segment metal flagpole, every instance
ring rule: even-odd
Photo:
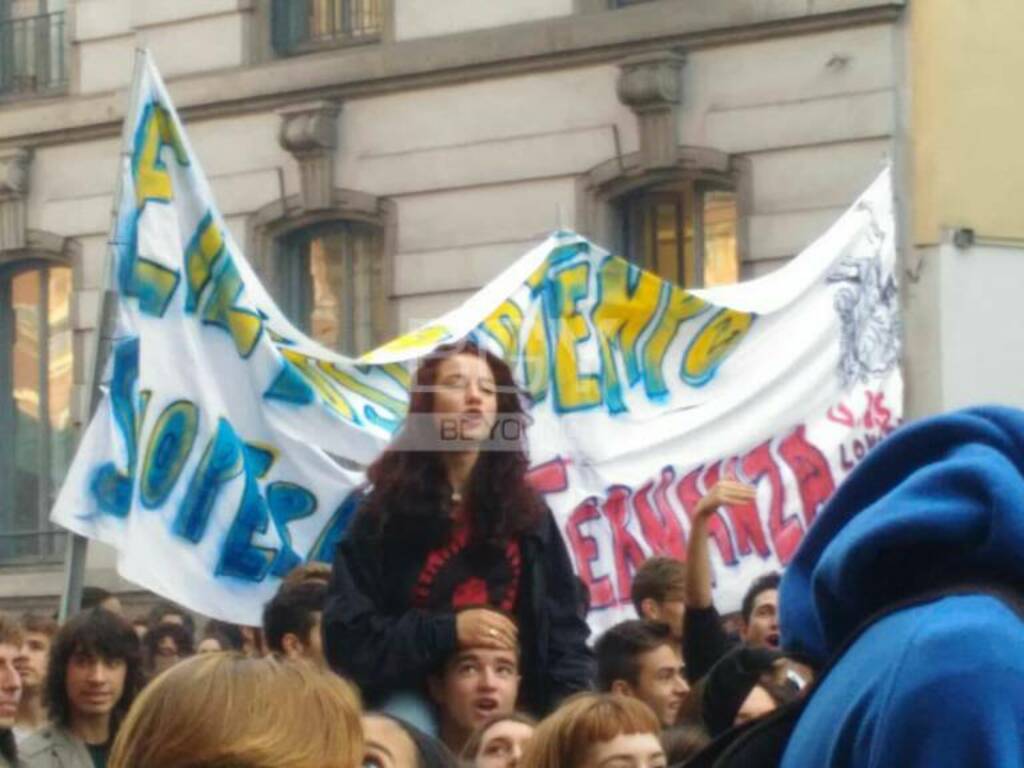
[[[90,381],[91,389],[87,424],[91,421],[103,397],[102,381],[117,330],[118,298],[114,280],[115,253],[118,247],[118,217],[121,200],[125,163],[132,153],[131,145],[134,128],[130,123],[137,113],[141,79],[146,65],[147,53],[144,49],[136,49],[129,107],[124,120],[118,177],[112,207],[112,221],[104,271],[102,306],[100,323],[96,336],[94,362]],[[80,610],[84,585],[88,538],[70,531],[66,550],[64,587],[59,607],[58,622],[63,623]]]

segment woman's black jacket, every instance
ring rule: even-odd
[[[397,690],[421,690],[428,674],[438,671],[446,659],[457,650],[455,615],[451,612],[429,612],[411,607],[410,603],[414,585],[431,547],[411,530],[400,536],[383,536],[367,515],[357,513],[350,528],[336,550],[329,592],[323,615],[323,636],[325,656],[333,669],[357,683],[370,707]],[[546,508],[536,529],[520,537],[521,569],[516,615],[521,648],[519,708],[542,717],[568,695],[591,688],[595,672],[593,655],[586,643],[590,630],[577,611],[576,582],[567,550],[550,511]]]

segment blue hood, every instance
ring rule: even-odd
[[[877,445],[848,477],[813,524],[783,578],[780,593],[782,644],[787,651],[803,653],[823,664],[858,626],[873,614],[913,594],[950,583],[987,582],[1024,585],[1024,412],[1009,408],[985,406],[908,424]]]

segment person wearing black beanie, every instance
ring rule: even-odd
[[[774,710],[781,702],[771,680],[783,658],[782,654],[770,649],[741,646],[733,650],[717,662],[708,674],[703,687],[702,713],[705,725],[711,737],[715,738],[734,726]]]

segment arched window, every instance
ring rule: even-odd
[[[582,232],[643,268],[685,287],[696,288],[733,283],[740,279],[746,243],[749,174],[745,160],[706,148],[680,147],[674,167],[646,170],[639,161],[639,153],[628,154],[597,166],[578,180],[578,221]]]
[[[330,207],[319,210],[304,209],[300,194],[266,205],[249,220],[250,257],[265,286],[294,325],[325,346],[352,357],[359,356],[391,337],[394,325],[390,302],[391,259],[394,251],[394,202],[351,190],[334,189]]]
[[[373,317],[374,301],[382,300],[379,272],[376,266],[380,260],[380,238],[376,227],[366,223],[349,221],[328,221],[293,230],[277,239],[277,298],[283,311],[304,332],[326,346],[350,356],[357,356],[371,349],[376,343]]]
[[[0,533],[0,560],[60,558],[64,551],[63,536],[49,523],[49,513],[72,456],[74,437],[71,408],[73,367],[71,315],[72,273],[70,267],[53,261],[29,259],[0,265],[0,435]]]
[[[679,285],[708,287],[736,282],[740,274],[740,260],[737,235],[738,221],[736,192],[731,189],[701,183],[682,182],[648,187],[624,196],[617,204],[621,246],[624,255],[639,266]]]

